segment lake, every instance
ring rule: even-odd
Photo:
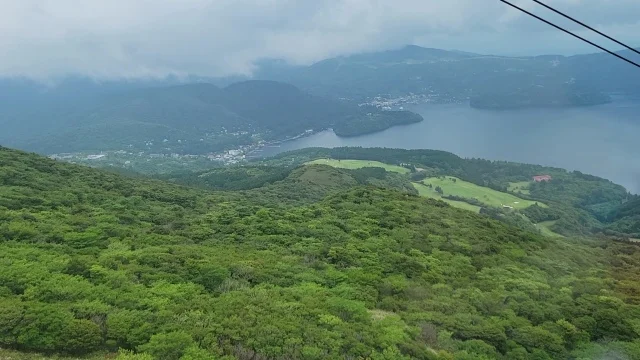
[[[409,109],[422,115],[426,121],[420,123],[396,127],[378,133],[350,138],[340,138],[331,131],[326,131],[285,143],[276,148],[265,148],[262,155],[269,156],[282,152],[309,147],[333,147],[350,146],[445,150],[463,157],[470,157],[538,164],[576,170],[606,178],[625,186],[631,192],[640,193],[640,101],[618,100],[610,104],[592,107],[553,109],[535,109],[499,111],[473,109],[466,105],[420,105]]]

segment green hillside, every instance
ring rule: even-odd
[[[620,206],[616,208],[610,215],[612,222],[608,227],[608,230],[613,234],[625,237],[630,237],[635,239],[640,238],[640,197],[636,195]]]
[[[547,222],[542,222],[536,225],[540,230],[541,234],[547,236],[556,237],[558,236],[562,237],[562,235],[560,235],[552,231],[551,228],[555,226],[557,221],[545,221]]]
[[[637,237],[638,221],[632,216],[614,223],[622,214],[633,213],[635,208],[632,202],[635,198],[623,187],[605,179],[575,171],[571,172],[563,169],[526,164],[478,159],[464,159],[445,151],[342,147],[330,149],[312,148],[285,153],[258,163],[273,166],[297,166],[316,160],[321,159],[373,161],[410,168],[412,172],[406,176],[414,182],[419,182],[429,178],[446,177],[453,177],[482,188],[483,193],[492,190],[503,194],[494,197],[493,204],[497,206],[504,204],[503,200],[524,204],[545,204],[549,207],[531,205],[517,210],[526,216],[527,228],[532,229],[534,224],[549,221],[555,221],[550,231],[566,236],[592,236],[596,234],[614,235],[620,238]],[[553,181],[538,183],[532,182],[533,177],[542,174],[551,176]],[[492,218],[506,220],[509,211],[497,212],[490,210]],[[440,194],[422,191],[424,195],[441,198]],[[470,201],[469,198],[460,197],[448,200]],[[521,217],[512,217],[512,223],[520,223]],[[475,202],[471,205],[486,206],[483,202]],[[524,185],[528,191],[521,191]],[[514,196],[524,201],[517,200],[510,196]],[[452,182],[446,185],[456,185]]]
[[[318,164],[312,164],[298,168],[262,166],[242,166],[218,168],[209,171],[192,173],[186,172],[164,175],[157,178],[179,184],[202,188],[209,190],[252,190],[245,193],[256,202],[262,204],[274,203],[285,204],[306,204],[321,200],[327,195],[352,188],[359,185],[366,185],[395,190],[414,195],[418,194],[407,177],[378,168],[368,168],[346,169]]]
[[[499,191],[485,186],[481,186],[450,176],[442,176],[427,178],[431,174],[439,173],[433,169],[420,167],[425,165],[400,162],[403,166],[393,165],[377,161],[345,159],[330,159],[323,158],[307,162],[304,164],[323,164],[337,168],[352,169],[371,169],[375,168],[404,175],[404,181],[412,181],[411,186],[422,196],[443,201],[455,207],[477,213],[481,213],[525,230],[540,233],[546,236],[562,236],[552,230],[560,218],[568,216],[557,208],[552,210],[544,203],[539,201],[522,199],[506,191],[513,191],[517,188],[529,186],[529,182],[510,183],[504,191]],[[527,209],[535,205],[535,209],[524,214],[517,211]],[[384,186],[380,183],[365,182],[379,186]],[[544,223],[548,226],[539,226],[537,222]],[[405,192],[407,187],[401,187]]]
[[[359,184],[358,178],[371,179],[368,169],[347,170],[318,165],[300,167],[282,181],[245,191],[208,191],[155,180],[135,179],[0,148],[0,337],[0,348],[80,357],[105,355],[122,359],[529,359],[592,359],[612,356],[640,358],[640,288],[636,280],[640,270],[640,249],[635,245],[604,240],[545,238],[439,202],[391,189]],[[299,202],[286,200],[300,190],[325,195]]]
[[[534,201],[521,199],[513,195],[470,183],[454,177],[443,176],[423,180],[419,183],[411,184],[417,189],[421,196],[442,200],[456,207],[476,212],[480,212],[480,206],[469,204],[464,200],[474,200],[486,206],[497,207],[507,206],[511,208],[520,209],[524,209],[535,204],[544,208],[549,207],[545,204]],[[409,168],[396,165],[387,164],[377,161],[345,159],[344,160],[328,159],[319,159],[307,162],[304,164],[322,164],[338,168],[351,169],[359,169],[369,167],[383,168],[387,171],[403,174],[410,174]],[[454,200],[446,197],[456,197],[461,200]],[[444,192],[440,193],[435,188],[439,188]]]

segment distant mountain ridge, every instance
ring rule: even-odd
[[[413,45],[409,45],[400,49],[388,50],[380,52],[371,52],[323,60],[310,66],[311,67],[317,67],[327,63],[338,62],[344,62],[368,64],[381,64],[414,63],[434,61],[451,60],[458,60],[480,55],[468,53],[457,52],[431,48],[425,48]]]
[[[474,104],[485,103],[484,98],[491,96],[493,105],[487,107],[558,106],[577,106],[592,105],[609,102],[608,93],[618,93],[629,95],[640,95],[640,72],[629,65],[607,54],[593,54],[570,56],[550,55],[517,57],[486,55],[426,48],[410,45],[399,49],[332,58],[324,60],[306,67],[292,67],[285,71],[280,67],[278,72],[271,73],[264,71],[257,73],[260,78],[278,79],[289,82],[315,94],[364,101],[379,96],[390,98],[403,97],[413,94],[426,95],[429,101],[441,103],[454,102],[464,102],[475,99]],[[540,98],[536,88],[548,88],[549,99]],[[621,53],[631,56],[629,51]]]

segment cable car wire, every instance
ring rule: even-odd
[[[587,39],[568,30],[545,19],[510,2],[506,0],[498,0],[530,16],[572,36],[597,48],[628,63],[637,67],[640,68],[640,64],[637,63],[620,55],[597,44]]]
[[[640,55],[640,51],[600,31],[566,14],[561,11],[554,8],[538,0],[531,0],[538,4],[564,17],[592,31],[620,45]]]

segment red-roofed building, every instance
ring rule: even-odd
[[[552,179],[553,178],[549,175],[542,175],[538,176],[534,176],[533,179],[536,182],[551,181]]]

